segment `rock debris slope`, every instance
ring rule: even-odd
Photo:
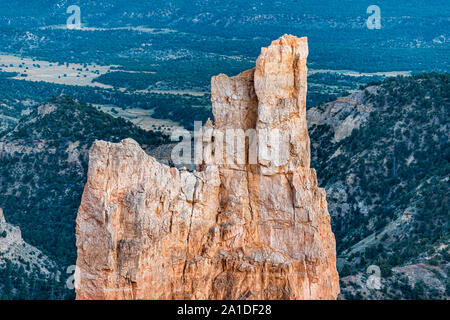
[[[96,141],[91,150],[88,177],[77,219],[77,245],[78,249],[76,290],[78,299],[335,299],[339,292],[339,281],[336,269],[335,239],[331,229],[325,191],[318,188],[315,170],[310,168],[310,154],[305,112],[307,77],[306,59],[308,54],[307,39],[286,35],[262,50],[255,68],[232,78],[221,75],[212,78],[212,104],[215,123],[208,122],[203,131],[207,132],[200,141],[203,146],[202,162],[198,164],[198,171],[192,173],[163,165],[145,153],[135,141],[127,139],[118,144]],[[265,150],[257,149],[257,161],[248,161],[252,156],[250,138],[236,148],[245,148],[246,162],[235,161],[235,149],[230,153],[225,146],[225,161],[209,162],[206,150],[213,150],[216,157],[218,150],[212,136],[216,137],[228,129],[254,130],[257,136],[270,140],[269,130],[279,129],[280,146],[286,146],[285,161],[275,159],[270,153],[276,146],[267,143]]]
[[[20,228],[7,223],[2,208],[0,208],[0,272],[3,272],[2,267],[6,265],[9,262],[19,267],[23,267],[24,272],[28,274],[36,273],[42,278],[55,277],[52,272],[56,265],[50,258],[46,256],[38,249],[27,243],[23,240]],[[0,289],[4,284],[0,283]]]

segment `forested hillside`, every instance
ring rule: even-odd
[[[440,298],[449,296],[448,270],[449,266],[449,198],[450,148],[449,144],[450,74],[431,74],[392,78],[376,86],[368,87],[363,91],[308,111],[312,148],[313,165],[317,170],[320,182],[326,189],[340,262],[343,291],[347,298],[380,295],[385,298]],[[366,292],[357,283],[361,281],[356,275],[366,274],[366,269],[371,265],[380,266],[384,287],[383,292]],[[413,272],[414,268],[423,268],[422,272]]]

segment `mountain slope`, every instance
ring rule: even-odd
[[[448,212],[449,168],[449,74],[424,74],[405,78],[394,78],[318,107],[308,109],[308,123],[311,140],[312,166],[317,168],[319,182],[327,191],[327,199],[337,244],[343,298],[448,298],[450,288],[448,274],[450,257]],[[41,298],[71,298],[73,294],[62,289],[67,276],[66,268],[75,262],[74,221],[84,183],[87,163],[87,149],[96,138],[115,142],[127,137],[135,138],[149,153],[154,146],[163,142],[163,137],[157,134],[147,133],[123,121],[106,115],[89,106],[80,104],[64,96],[41,106],[18,124],[14,130],[0,138],[0,207],[4,208],[8,222],[21,227],[24,240],[39,249],[57,264],[57,268],[63,275],[61,282],[36,284],[42,292]],[[13,279],[11,286],[22,287],[12,298],[23,297],[36,281],[34,275],[19,277],[20,267],[9,264],[0,271],[0,279]],[[381,272],[381,290],[370,289],[367,267],[377,265]]]
[[[340,261],[343,293],[345,297],[392,298],[441,298],[449,296],[448,270],[450,265],[448,208],[450,159],[449,134],[450,74],[431,74],[392,78],[380,84],[308,111],[308,120],[311,137],[313,164],[317,169],[321,185],[325,187],[337,242],[337,248]],[[367,286],[361,285],[367,277],[366,269],[371,265],[379,266],[381,270],[382,291],[368,290]],[[351,282],[360,284],[352,287]],[[411,272],[420,269],[424,272]]]
[[[56,263],[36,248],[23,241],[20,228],[8,224],[4,217],[2,209],[0,207],[0,300],[10,299],[18,296],[31,299],[41,299],[50,296],[50,298],[56,298],[56,291],[51,289],[53,283],[60,282],[60,275]]]
[[[145,131],[122,119],[114,118],[86,104],[81,104],[67,96],[60,96],[40,106],[29,115],[21,120],[15,128],[0,139],[0,206],[11,224],[19,226],[24,240],[39,249],[55,261],[60,272],[66,274],[67,267],[76,263],[75,234],[75,219],[87,173],[88,151],[92,143],[97,139],[116,142],[129,137],[137,140],[147,151],[164,143],[166,138],[159,133]],[[52,293],[57,298],[69,298],[73,296],[72,292],[63,290],[66,278],[61,282],[52,284],[55,288],[46,292],[41,298],[50,298]],[[12,298],[26,298],[19,295]],[[0,269],[0,274],[7,271]],[[55,295],[54,290],[59,290]]]

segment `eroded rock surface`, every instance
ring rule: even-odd
[[[197,172],[187,172],[161,164],[145,153],[135,141],[127,139],[117,144],[97,141],[91,149],[88,178],[77,219],[77,299],[335,299],[339,292],[334,236],[331,230],[325,192],[318,187],[315,171],[310,168],[310,154],[305,112],[307,74],[306,59],[308,54],[307,39],[286,35],[262,50],[255,68],[232,78],[220,74],[212,79],[212,99],[215,122],[205,126],[211,132],[202,137],[204,155]],[[226,162],[210,161],[212,148],[217,153],[212,138],[229,129],[254,129],[258,136],[267,137],[267,130],[278,129],[286,157],[285,161],[275,160],[271,153],[275,147],[269,141],[264,148],[257,148],[257,162],[251,162],[251,138],[237,145],[235,150],[244,147],[246,162],[233,161],[234,152],[224,151]]]

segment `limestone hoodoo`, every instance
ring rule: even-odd
[[[97,140],[90,151],[88,178],[78,215],[76,232],[78,253],[76,277],[77,299],[336,299],[339,292],[339,281],[336,265],[335,239],[331,229],[325,191],[318,186],[315,170],[310,168],[310,145],[306,122],[307,60],[308,52],[307,39],[286,35],[262,50],[254,69],[246,71],[234,77],[220,75],[212,78],[212,105],[215,122],[204,127],[200,144],[202,148],[198,171],[190,172],[165,166],[146,154],[134,140],[127,139],[117,144]],[[224,161],[211,161],[211,155],[217,156],[219,150],[216,137],[230,129],[245,132],[244,140],[231,148],[227,138],[222,149]],[[244,161],[236,161],[240,149],[244,152]],[[252,133],[258,143],[252,144]]]

